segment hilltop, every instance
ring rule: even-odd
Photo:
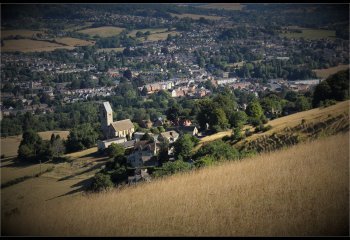
[[[191,173],[175,175],[165,179],[123,190],[116,190],[106,193],[81,196],[54,204],[48,201],[10,216],[6,222],[2,221],[2,235],[50,235],[81,236],[178,236],[186,235],[197,236],[252,236],[256,235],[271,236],[345,235],[349,235],[349,161],[349,132],[294,146],[284,150],[264,154],[240,161],[222,163],[218,166],[202,169]]]

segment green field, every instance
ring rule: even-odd
[[[89,28],[82,30],[78,31],[78,32],[90,35],[90,36],[94,36],[97,35],[101,37],[109,37],[117,35],[121,33],[124,29],[124,28],[108,26],[104,26],[106,27]]]
[[[324,38],[335,39],[336,35],[334,30],[313,29],[312,29],[299,28],[297,29],[302,31],[301,33],[291,32],[287,30],[288,31],[283,31],[281,34],[282,37],[293,38],[301,38],[313,40],[316,40]]]

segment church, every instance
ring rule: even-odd
[[[132,134],[134,133],[135,129],[133,124],[130,119],[126,119],[119,121],[113,122],[113,112],[111,106],[109,102],[103,102],[103,104],[100,109],[101,125],[101,127],[103,131],[105,139],[116,138],[123,138],[132,139]]]

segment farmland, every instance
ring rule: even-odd
[[[31,38],[33,35],[41,33],[42,35],[43,33],[43,31],[32,30],[22,29],[18,29],[14,30],[1,30],[1,39],[6,38],[10,36],[14,36],[18,35],[22,37]]]
[[[263,154],[243,161],[226,162],[214,167],[210,167],[188,174],[184,173],[133,188],[86,196],[74,195],[74,190],[79,184],[67,181],[63,181],[67,186],[71,185],[73,194],[64,195],[57,182],[47,181],[43,178],[29,180],[20,184],[37,185],[33,190],[43,194],[35,198],[26,187],[19,184],[3,190],[8,206],[15,206],[7,197],[11,193],[15,202],[24,204],[23,199],[29,200],[26,194],[32,195],[31,204],[22,205],[7,213],[6,221],[2,221],[2,234],[17,235],[114,236],[260,236],[302,236],[325,235],[349,235],[349,201],[348,197],[349,185],[348,157],[349,153],[349,137],[347,133],[296,146],[276,152]],[[44,190],[45,185],[53,184],[55,193],[50,194]],[[48,200],[39,204],[33,202],[42,195]]]
[[[88,41],[80,39],[68,37],[63,37],[65,38],[56,38],[55,41],[59,43],[66,44],[66,45],[75,47],[82,46],[89,46],[94,45],[95,42],[93,41]]]
[[[325,69],[317,69],[313,70],[318,78],[325,79],[331,75],[334,74],[339,71],[344,70],[350,67],[349,66],[348,64],[344,65],[338,65],[338,66]]]
[[[313,29],[299,28],[297,29],[302,31],[301,33],[293,32],[287,31],[289,32],[283,33],[281,35],[282,37],[293,38],[302,38],[314,40],[326,38],[333,39],[335,38],[335,31],[333,30],[314,29]]]
[[[50,42],[42,40],[23,39],[13,40],[4,40],[4,45],[1,49],[1,51],[6,52],[13,52],[17,51],[24,52],[30,52],[53,51],[56,49],[74,49],[74,47],[79,46],[87,46],[92,45],[95,43],[92,41],[88,41],[75,38],[66,37],[64,38],[58,38],[54,39],[57,43]]]
[[[56,49],[63,49],[61,48],[68,49],[72,49],[75,47],[71,46],[64,46],[59,44],[47,42],[48,41],[39,41],[28,39],[21,39],[17,40],[4,40],[4,45],[1,49],[2,52],[16,52],[14,51],[27,52],[53,51]]]
[[[124,28],[115,27],[109,26],[104,26],[106,27],[89,28],[82,30],[78,31],[78,32],[90,35],[90,36],[94,36],[97,35],[101,37],[109,37],[117,35],[121,33],[124,29]]]

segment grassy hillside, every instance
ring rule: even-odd
[[[61,202],[48,201],[16,212],[2,219],[2,235],[111,236],[181,236],[185,235],[198,236],[295,236],[318,235],[349,235],[349,133],[342,134],[299,145],[280,151],[260,155],[253,158],[234,162],[226,162],[219,166],[211,167],[185,174],[175,175],[165,179],[123,190],[115,190],[108,193],[80,196]]]

